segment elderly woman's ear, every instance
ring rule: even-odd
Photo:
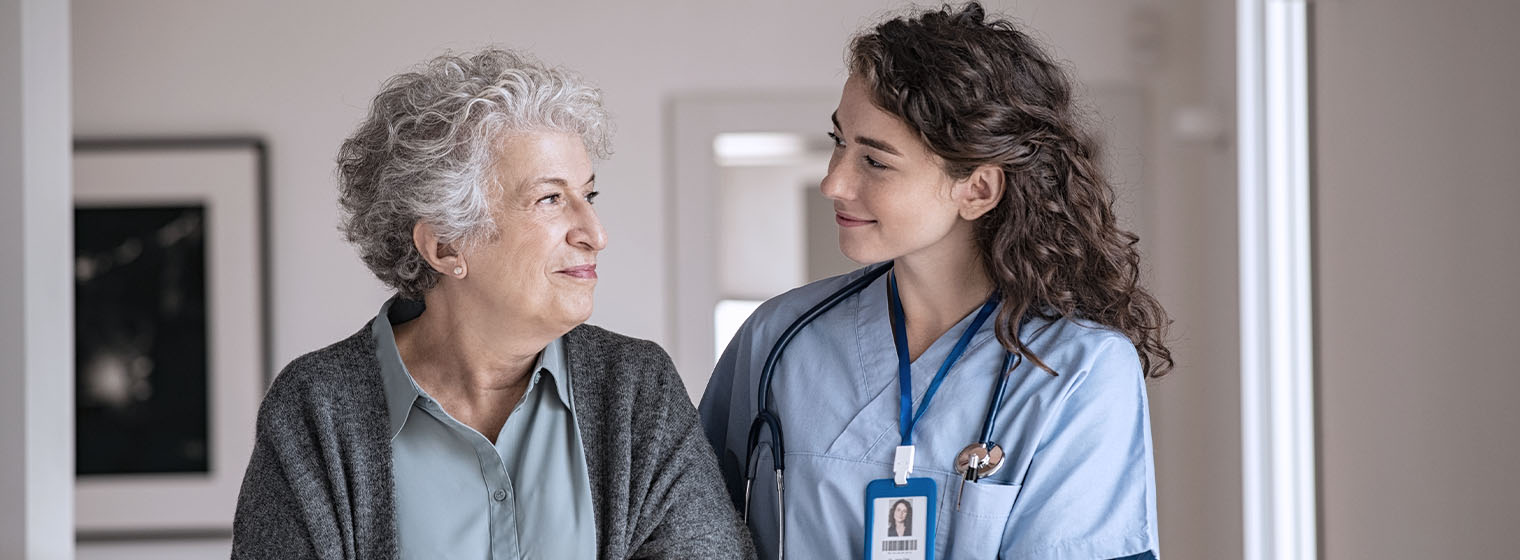
[[[424,259],[435,270],[443,274],[461,278],[467,274],[467,268],[464,258],[453,244],[440,243],[433,227],[420,220],[413,228],[413,241],[416,248]]]

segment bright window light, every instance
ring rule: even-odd
[[[714,357],[720,356],[739,329],[748,318],[759,306],[764,301],[758,300],[729,300],[719,300],[714,310]]]
[[[714,162],[721,166],[758,166],[791,164],[821,154],[826,156],[831,148],[826,138],[820,134],[815,138],[793,133],[761,132],[731,132],[717,134],[713,141]]]
[[[1241,301],[1241,361],[1244,535],[1245,560],[1315,560],[1317,552],[1313,397],[1312,292],[1310,281],[1310,206],[1307,102],[1308,96],[1306,0],[1238,0],[1239,190]]]

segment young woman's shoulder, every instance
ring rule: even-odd
[[[752,313],[742,329],[751,334],[757,334],[765,338],[773,338],[808,310],[853,282],[885,265],[878,264],[860,268],[848,273],[819,280],[797,287],[764,302]]]
[[[1061,376],[1071,376],[1073,382],[1084,383],[1096,376],[1102,383],[1135,383],[1144,382],[1139,353],[1132,341],[1118,330],[1086,319],[1070,317],[1059,317],[1052,319],[1036,319],[1026,326],[1023,332],[1030,349]]]

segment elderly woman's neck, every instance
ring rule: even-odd
[[[516,393],[519,397],[541,352],[556,336],[538,332],[531,326],[493,315],[482,308],[456,305],[429,297],[427,309],[421,316],[395,327],[397,347],[408,370],[421,387],[440,400],[486,401]]]

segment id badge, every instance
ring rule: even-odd
[[[906,486],[897,486],[892,479],[871,480],[866,490],[865,510],[866,532],[864,557],[868,560],[934,560],[937,488],[933,478],[907,478]]]

